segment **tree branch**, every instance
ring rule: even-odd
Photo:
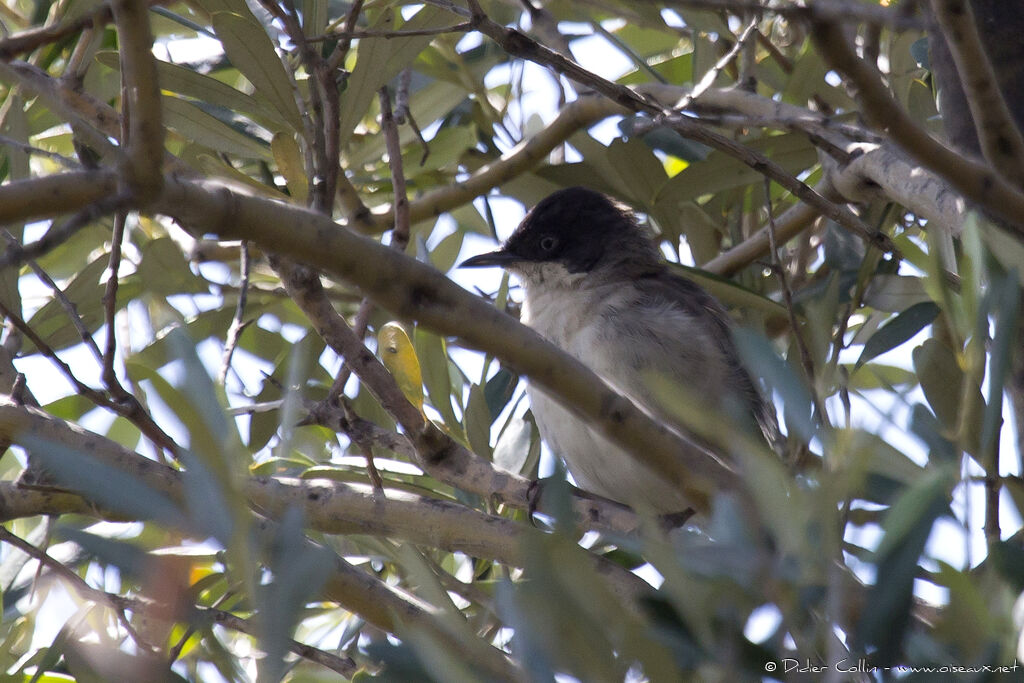
[[[452,501],[418,495],[392,488],[379,492],[367,485],[282,478],[258,477],[245,480],[240,488],[251,507],[270,519],[282,518],[289,508],[300,509],[309,527],[326,534],[372,534],[492,559],[511,566],[523,566],[526,538],[542,531],[499,516],[486,514]],[[153,491],[183,505],[189,504],[181,471],[145,458],[106,438],[66,422],[39,410],[0,399],[0,436],[18,444],[58,444],[97,462],[128,474]],[[29,502],[41,506],[31,514],[41,514],[66,505],[75,510],[96,510],[73,499],[82,495],[88,501],[88,491],[79,492],[77,497],[51,490],[50,495],[11,495],[10,503],[0,508],[7,513],[26,513]],[[587,560],[624,599],[633,600],[647,587],[643,580],[587,552]],[[6,492],[0,487],[0,501],[4,501]]]
[[[1024,189],[1024,138],[1016,124],[999,87],[993,67],[985,53],[970,4],[964,0],[931,0],[931,6],[953,58],[974,122],[982,152],[986,160],[1009,181],[1019,189]]]
[[[817,21],[812,24],[812,35],[819,50],[832,67],[849,79],[856,87],[865,115],[872,124],[889,134],[891,140],[908,152],[911,156],[949,182],[967,199],[984,207],[1009,222],[1006,228],[1024,240],[1024,194],[1016,189],[991,168],[958,154],[930,136],[925,130],[918,126],[898,104],[882,81],[878,71],[857,57],[840,27],[834,23]]]
[[[122,105],[128,113],[129,128],[127,140],[121,140],[127,154],[123,157],[125,181],[141,207],[145,207],[158,196],[163,181],[162,164],[164,149],[164,134],[162,104],[155,59],[152,53],[153,37],[149,26],[147,4],[142,0],[112,0],[111,6],[120,44],[119,57],[123,91],[128,97]]]

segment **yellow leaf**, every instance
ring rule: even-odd
[[[390,322],[382,326],[378,334],[378,347],[382,362],[395,378],[400,389],[407,399],[422,412],[424,398],[421,368],[412,343],[405,329],[398,322]]]
[[[302,155],[293,135],[289,133],[279,132],[272,137],[271,149],[281,175],[284,176],[288,189],[295,203],[300,204],[305,204],[308,194],[308,183],[303,167]]]

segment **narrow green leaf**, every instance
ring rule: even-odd
[[[768,385],[780,394],[784,404],[784,415],[788,429],[805,441],[809,441],[815,434],[817,430],[812,418],[812,403],[811,396],[803,382],[791,367],[776,354],[769,342],[760,335],[746,329],[738,329],[733,333],[738,349],[746,367],[754,369],[754,374],[764,379]]]
[[[993,299],[993,313],[995,317],[995,331],[990,350],[988,400],[983,419],[980,446],[980,452],[987,455],[997,442],[999,431],[1002,421],[1003,393],[1011,370],[1013,353],[1020,350],[1017,345],[1021,295],[1018,274],[1014,268],[1007,275],[992,281],[988,295]]]
[[[176,528],[185,528],[185,517],[178,505],[164,494],[153,489],[131,474],[95,459],[85,452],[42,438],[27,436],[23,440],[24,446],[41,462],[60,485],[77,492],[105,507],[123,513],[134,519],[152,519]]]
[[[292,133],[277,132],[273,137],[271,144],[271,149],[279,171],[284,178],[292,199],[297,204],[304,205],[308,196],[309,183],[305,171],[301,151]]]
[[[910,620],[914,581],[918,572],[918,562],[936,520],[948,510],[948,490],[952,482],[950,470],[944,467],[921,479],[896,501],[883,522],[885,533],[877,551],[877,572],[874,585],[870,587],[856,636],[863,645],[870,645],[876,648],[875,657],[882,666],[890,665],[900,654],[904,635]]]
[[[416,326],[414,333],[414,344],[420,363],[424,381],[431,404],[441,415],[448,427],[458,434],[463,432],[452,406],[451,399],[452,388],[449,370],[449,362],[444,339],[420,326]]]
[[[867,362],[880,355],[899,346],[913,337],[925,327],[933,322],[938,315],[940,309],[934,302],[926,301],[914,305],[903,311],[878,330],[864,345],[861,355],[856,363],[855,368],[859,368]]]
[[[383,39],[364,39],[359,45],[356,64],[347,81],[341,100],[341,112],[339,126],[340,142],[343,147],[347,144],[358,122],[364,117],[380,87],[396,76],[401,69],[410,65],[415,58],[433,39],[433,35]],[[389,7],[383,10],[369,28],[373,30],[393,30],[399,28],[406,30],[425,29],[446,26],[449,22],[459,20],[456,16],[444,10],[429,5],[423,7],[405,23],[401,24],[399,13]]]
[[[231,62],[253,85],[258,93],[264,97],[271,105],[298,132],[304,128],[288,75],[267,32],[250,14],[246,16],[231,12],[213,12],[212,21],[214,29],[220,39]]]
[[[259,119],[267,119],[284,124],[284,119],[274,110],[264,104],[254,97],[210,76],[203,74],[185,66],[157,60],[158,77],[162,89]],[[119,70],[118,53],[113,51],[103,51],[96,54],[96,61],[111,69]]]
[[[136,272],[132,277],[138,279],[148,292],[165,297],[177,294],[200,294],[209,292],[209,287],[193,273],[179,244],[169,237],[161,237],[147,242],[142,246],[142,259]]]
[[[475,384],[471,386],[464,419],[464,426],[471,449],[476,453],[485,457],[491,458],[490,433],[491,421],[485,394],[484,387]]]
[[[535,426],[531,420],[516,417],[511,420],[509,424],[499,437],[494,449],[493,460],[498,467],[508,471],[525,475],[531,470],[536,458],[539,454],[540,440],[532,438],[536,431]]]
[[[728,307],[744,308],[759,312],[775,319],[788,320],[788,313],[783,305],[730,279],[696,268],[680,264],[670,263],[670,267],[675,273],[692,280],[701,286]]]
[[[272,157],[269,146],[257,139],[235,129],[186,100],[172,96],[163,96],[165,124],[187,140],[193,141],[219,151],[247,158],[258,159],[269,161]]]
[[[497,372],[486,382],[484,393],[492,422],[495,420],[511,399],[518,384],[519,378],[517,374],[505,366],[501,366]]]
[[[959,418],[963,375],[953,351],[945,344],[934,339],[928,339],[912,351],[913,364],[926,398],[940,423],[951,430],[956,425]]]

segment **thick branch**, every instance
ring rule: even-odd
[[[956,153],[932,137],[914,122],[895,100],[883,82],[878,71],[857,57],[840,27],[832,23],[818,22],[813,24],[813,38],[819,50],[832,67],[849,79],[856,87],[865,115],[872,124],[888,133],[891,139],[921,163],[947,180],[969,200],[982,206],[1009,222],[1006,227],[1024,239],[1024,193],[1017,190],[1000,175],[986,166]]]
[[[44,71],[33,65],[18,61],[6,62],[0,61],[0,80],[20,85],[38,96],[49,109],[72,125],[78,124],[75,129],[76,135],[82,135],[86,143],[102,156],[120,154],[117,149],[108,139],[119,139],[121,133],[118,113],[111,107],[84,93],[77,91],[68,84],[53,78]]]
[[[703,270],[725,276],[730,276],[745,267],[769,254],[771,242],[770,226],[766,225],[741,243],[722,253],[700,266]],[[778,218],[775,222],[775,236],[780,244],[784,244],[810,226],[819,215],[818,211],[810,205],[801,202],[796,204]]]
[[[152,50],[153,37],[149,26],[147,4],[142,0],[112,0],[113,15],[118,30],[120,67],[123,89],[128,101],[122,103],[128,114],[129,128],[124,161],[125,181],[142,207],[158,197],[163,179],[161,161],[163,156],[164,134],[161,98],[156,65]]]
[[[602,97],[586,96],[576,100],[562,108],[558,115],[541,131],[531,138],[523,141],[499,159],[481,168],[464,181],[430,191],[411,201],[409,207],[409,220],[414,224],[463,205],[484,194],[539,164],[550,152],[576,132],[612,115],[627,113],[623,108]],[[382,213],[375,216],[381,232],[391,227],[388,216]],[[389,206],[381,210],[389,214],[394,213]]]
[[[985,159],[1018,188],[1024,188],[1024,138],[1018,129],[1001,91],[992,65],[986,55],[970,4],[964,0],[932,0],[931,5],[956,66]]]
[[[270,518],[282,517],[289,508],[300,508],[309,527],[324,533],[356,533],[377,535],[492,559],[511,566],[522,566],[526,536],[543,533],[536,529],[501,517],[485,514],[457,503],[391,489],[381,493],[365,485],[336,482],[259,477],[246,480],[241,491],[254,509]],[[15,443],[57,443],[99,463],[129,474],[147,487],[183,505],[188,504],[182,472],[148,459],[101,436],[51,416],[40,410],[0,400],[0,437]],[[0,488],[0,521],[30,515],[81,512],[95,514],[98,508],[76,495],[51,491],[19,492],[15,484]],[[595,571],[607,577],[619,595],[633,601],[647,585],[633,575],[591,554],[584,555]]]

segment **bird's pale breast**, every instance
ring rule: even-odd
[[[707,352],[716,348],[689,316],[669,303],[638,308],[637,290],[620,286],[586,287],[586,280],[577,287],[528,286],[522,320],[592,369],[614,388],[656,418],[663,419],[664,411],[659,408],[650,383],[650,372],[656,370],[693,392],[721,392],[725,379],[722,364]],[[528,391],[541,435],[553,451],[565,460],[570,472],[582,488],[631,505],[653,508],[657,512],[679,512],[689,505],[676,487],[645,467],[533,385]]]

